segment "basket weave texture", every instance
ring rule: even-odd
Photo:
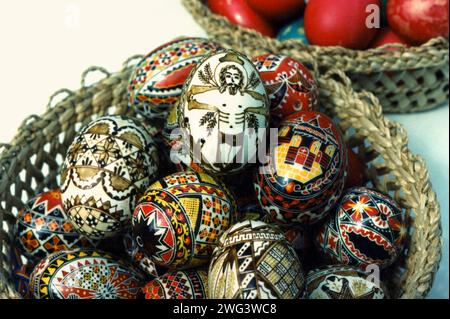
[[[325,112],[334,118],[342,131],[347,144],[367,163],[365,173],[370,186],[389,194],[396,200],[404,210],[411,229],[404,255],[382,275],[382,280],[388,285],[391,297],[402,298],[424,298],[430,289],[439,264],[441,253],[441,231],[439,206],[430,183],[425,163],[420,157],[412,154],[407,147],[407,135],[401,125],[384,117],[378,100],[371,93],[354,91],[350,80],[342,71],[329,71],[325,74],[320,74],[314,69],[321,88],[320,100]],[[42,116],[33,115],[24,121],[11,143],[1,145],[0,162],[0,262],[0,298],[20,298],[13,284],[10,255],[14,242],[12,230],[17,212],[23,207],[25,202],[38,193],[58,186],[60,164],[78,130],[93,119],[106,114],[123,114],[135,117],[134,111],[128,107],[127,92],[128,81],[133,69],[127,61],[121,71],[111,74],[102,69],[90,68],[83,74],[82,88],[77,91],[61,90],[69,96],[52,106],[49,102],[49,108]],[[98,69],[107,75],[104,79],[89,86],[85,85],[85,76]]]
[[[305,54],[313,56],[321,68],[326,69],[334,68],[345,72],[352,80],[354,88],[358,91],[363,90],[374,93],[379,100],[385,112],[400,113],[407,113],[428,110],[440,105],[449,99],[449,47],[448,40],[441,38],[436,38],[421,46],[408,48],[396,45],[397,50],[393,52],[381,48],[371,49],[363,51],[347,49],[342,47],[326,47],[302,44],[299,40],[280,41],[262,35],[258,32],[232,24],[225,18],[211,12],[203,0],[182,0],[184,5],[192,15],[197,23],[207,32],[208,36],[220,43],[225,47],[236,49],[250,56],[266,53],[284,54],[300,60],[304,59]]]

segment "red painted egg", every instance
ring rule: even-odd
[[[369,44],[376,34],[378,29],[367,22],[373,22],[372,16],[374,15],[374,11],[369,9],[376,5],[380,8],[380,0],[310,0],[307,4],[304,17],[305,25],[305,32],[308,39],[311,44],[323,46],[341,46],[353,49],[365,49]]]
[[[364,172],[365,166],[362,160],[358,156],[351,148],[348,148],[348,156],[347,177],[345,187],[346,189],[352,187],[363,186],[364,182]]]
[[[275,37],[275,31],[273,27],[261,16],[257,13],[248,5],[246,0],[208,0],[207,3],[212,12],[216,13],[225,17],[231,22],[246,28],[254,29],[255,30],[266,36]]]
[[[300,17],[301,13],[305,6],[305,1],[303,0],[247,0],[247,2],[251,8],[265,18],[272,21],[286,21],[296,17]]]
[[[384,45],[391,44],[401,44],[407,47],[411,46],[410,45],[407,41],[394,32],[391,28],[387,27],[385,27],[379,31],[373,40],[370,45],[370,48],[375,48],[380,47]],[[396,48],[392,48],[388,47],[384,49],[388,51],[392,51],[399,50]]]
[[[370,264],[386,267],[393,263],[401,252],[407,231],[406,226],[401,208],[389,197],[379,192],[363,187],[350,189],[346,191],[332,217],[319,228],[315,240],[317,246],[321,252],[333,262],[339,264],[345,264],[359,267],[363,269]]]
[[[266,54],[254,58],[253,62],[261,76],[271,103],[270,111],[272,116],[279,118],[283,118],[299,111],[313,111],[318,105],[318,85],[311,73],[302,63],[292,58],[282,55]]]
[[[301,111],[283,120],[278,130],[278,144],[270,149],[268,164],[260,166],[259,171],[256,175],[255,189],[262,207],[267,214],[271,216],[273,221],[283,225],[306,225],[315,223],[325,217],[330,209],[335,205],[342,192],[346,176],[347,152],[342,136],[337,126],[324,114],[317,112],[305,112]]]
[[[442,36],[448,39],[449,33],[449,0],[389,0],[387,7],[387,12],[389,24],[393,30],[413,43],[422,44],[435,37]]]

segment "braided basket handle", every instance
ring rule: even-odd
[[[86,83],[87,83],[87,77],[91,74],[98,72],[103,74],[104,76],[104,78],[102,79],[109,78],[111,75],[111,73],[104,68],[99,66],[91,66],[82,73],[81,78],[81,86],[82,88],[86,88],[100,81],[101,80],[97,80],[92,83],[91,82],[88,86]]]

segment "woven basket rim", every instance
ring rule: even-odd
[[[380,152],[377,156],[383,156],[397,177],[403,179],[408,187],[404,191],[409,193],[416,201],[412,205],[421,212],[422,222],[428,222],[429,229],[418,229],[414,233],[412,239],[417,247],[411,246],[408,253],[406,279],[402,279],[402,292],[399,296],[404,298],[423,297],[430,291],[441,257],[441,230],[439,205],[434,191],[429,180],[428,172],[424,160],[419,156],[412,154],[407,147],[408,140],[406,132],[400,124],[384,117],[379,102],[373,94],[366,92],[354,92],[350,79],[341,71],[331,70],[319,77],[319,83],[323,90],[320,95],[329,96],[341,90],[346,97],[351,96],[358,108],[346,110],[345,114],[339,114],[339,118],[346,121],[352,125],[357,121],[366,120],[370,115],[371,121],[359,133],[363,134],[364,140],[368,140],[375,145]],[[0,145],[4,149],[0,153],[0,197],[8,189],[11,176],[16,165],[15,158],[21,150],[21,146],[32,141],[35,134],[42,134],[41,129],[47,126],[52,114],[56,113],[60,116],[67,116],[67,112],[73,112],[73,107],[78,101],[86,99],[90,100],[100,99],[105,96],[105,92],[114,91],[119,84],[121,76],[128,75],[132,67],[126,65],[121,71],[114,73],[108,73],[105,79],[91,85],[75,91],[53,107],[48,109],[42,116],[32,116],[26,119],[9,145]],[[10,286],[0,270],[0,296],[17,297],[17,293]],[[4,209],[0,207],[0,221],[3,220]],[[433,255],[429,256],[429,245],[434,247]],[[413,268],[416,262],[420,263],[420,269]],[[389,153],[390,148],[400,151]],[[84,74],[82,83],[85,83],[84,77],[88,74]],[[0,250],[0,262],[3,257]],[[4,241],[0,241],[1,248]],[[96,68],[88,68],[92,71]],[[422,236],[426,236],[425,242]],[[408,265],[411,261],[414,265]]]
[[[419,46],[406,47],[401,45],[386,45],[382,47],[363,50],[355,50],[346,48],[339,46],[329,46],[307,45],[296,39],[291,39],[284,41],[280,41],[275,38],[271,38],[263,35],[258,31],[232,24],[228,19],[218,14],[213,13],[204,2],[204,0],[182,0],[182,3],[195,19],[195,21],[201,25],[210,36],[220,37],[220,34],[228,34],[232,32],[243,34],[260,39],[269,48],[273,48],[275,52],[286,46],[294,44],[299,51],[304,51],[314,56],[318,59],[321,66],[332,68],[338,63],[343,68],[339,68],[344,72],[359,73],[369,73],[385,71],[393,71],[406,70],[424,67],[440,66],[448,63],[449,59],[449,41],[443,37],[434,38]],[[210,27],[206,21],[208,19],[212,19],[223,26],[227,26],[224,30],[212,32]],[[399,49],[392,51],[384,49],[388,47]],[[361,65],[355,67],[355,60]],[[423,57],[418,64],[417,58]]]

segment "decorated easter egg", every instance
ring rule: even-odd
[[[195,64],[207,54],[218,49],[219,45],[206,39],[200,38],[181,38],[165,44],[153,50],[140,61],[136,67],[131,77],[128,89],[130,105],[146,117],[152,117],[164,115],[178,100],[184,83]]]
[[[277,35],[277,39],[280,41],[291,40],[289,39],[299,40],[304,44],[309,44],[309,42],[306,36],[304,26],[304,19],[300,18],[288,24],[281,28]]]
[[[435,37],[443,36],[448,39],[449,33],[449,0],[389,0],[387,6],[387,14],[390,27],[397,33],[409,41],[416,44],[422,44]]]
[[[379,0],[310,0],[306,6],[304,18],[306,36],[311,44],[323,46],[341,46],[352,49],[366,49],[369,44],[376,34],[379,26],[376,26],[371,16],[379,13],[380,4]],[[377,11],[370,10],[370,5],[378,6]]]
[[[370,189],[361,187],[346,191],[337,207],[336,213],[320,227],[315,237],[316,244],[320,251],[334,263],[353,265],[363,269],[368,265],[372,264],[385,267],[393,263],[402,251],[403,244],[407,231],[401,208],[390,197]]]
[[[109,255],[92,250],[74,250],[72,251],[60,251],[50,255],[37,264],[31,276],[30,283],[30,289],[35,299],[134,299],[138,298],[143,284],[143,279],[140,273],[124,262],[118,261]]]
[[[308,299],[387,299],[384,285],[380,282],[378,278],[372,278],[371,274],[354,267],[343,265],[333,265],[322,267],[308,272],[306,280],[306,286],[305,293]]]
[[[375,48],[383,46],[389,44],[400,44],[405,46],[408,47],[410,46],[408,42],[394,32],[393,32],[391,28],[387,27],[385,27],[380,30],[373,40],[370,45],[370,48]],[[384,48],[388,51],[394,51],[399,49],[395,48],[387,47],[388,48]]]
[[[231,23],[241,26],[245,28],[249,28],[257,31],[266,36],[273,37],[275,36],[275,30],[270,23],[265,20],[261,15],[257,13],[248,5],[247,0],[208,0],[207,3],[209,7],[212,12],[223,16],[227,18]]]
[[[292,246],[286,241],[283,233],[278,228],[259,221],[244,221],[234,225],[220,237],[218,246],[214,250],[208,273],[208,291],[210,299],[296,299],[300,297],[304,288],[304,276],[302,266]]]
[[[104,116],[92,122],[82,129],[68,150],[64,163],[61,175],[61,191],[63,203],[67,216],[77,231],[90,238],[100,239],[117,235],[129,226],[135,203],[135,195],[148,186],[156,176],[158,160],[156,148],[147,131],[132,120],[119,116]]]
[[[253,62],[261,76],[270,101],[270,113],[272,117],[283,118],[299,111],[311,111],[318,107],[318,97],[319,99],[318,85],[311,73],[302,63],[292,58],[282,55],[266,54],[254,58]]]
[[[347,189],[349,188],[363,186],[364,182],[364,175],[365,165],[361,158],[349,147],[347,147],[348,155],[347,177],[344,188]]]
[[[236,204],[231,194],[223,184],[208,174],[186,171],[170,175],[152,184],[140,198],[133,215],[132,222],[132,233],[138,245],[146,255],[158,265],[173,269],[190,268],[207,263],[211,257],[211,253],[218,241],[219,236],[228,228],[235,218],[236,210]]]
[[[168,273],[160,277],[155,279],[144,286],[143,290],[145,299],[207,299],[207,291],[208,287],[207,280],[207,271],[201,270],[190,270],[186,271],[176,271]]]
[[[305,6],[305,0],[279,0],[275,1],[271,0],[247,0],[247,2],[252,9],[266,19],[272,21],[286,21],[300,15]]]
[[[126,254],[133,264],[142,271],[153,279],[159,277],[167,272],[167,269],[158,265],[152,260],[143,252],[142,248],[138,246],[134,237],[130,233],[126,233],[123,238],[123,242]]]
[[[255,187],[257,195],[263,209],[275,222],[285,225],[306,225],[315,223],[325,217],[338,200],[342,192],[346,178],[347,152],[342,136],[338,128],[328,116],[318,112],[306,112],[302,111],[288,117],[281,124],[278,130],[278,144],[271,147],[267,163],[260,166],[259,172],[256,174]]]
[[[219,52],[208,56],[197,65],[186,82],[177,112],[179,126],[184,130],[183,143],[183,148],[189,150],[190,160],[187,165],[197,164],[204,172],[214,174],[225,174],[234,173],[246,167],[249,162],[256,162],[259,139],[264,136],[266,127],[269,108],[268,98],[265,89],[258,72],[252,63],[243,55],[230,49]]]
[[[64,211],[61,197],[61,193],[59,189],[55,189],[41,194],[32,199],[27,202],[24,209],[19,212],[16,225],[17,229],[18,246],[25,255],[34,260],[39,260],[56,251],[70,249],[95,247],[96,243],[76,231],[67,217]]]

